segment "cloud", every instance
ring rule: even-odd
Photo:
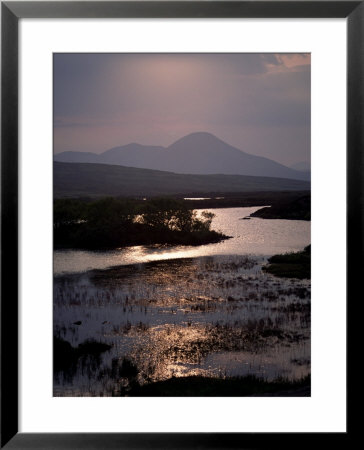
[[[136,141],[144,144],[169,145],[173,140],[193,131],[208,131],[251,153],[259,153],[264,148],[265,156],[283,161],[280,149],[285,136],[287,144],[292,141],[292,131],[304,133],[308,138],[300,138],[290,158],[301,160],[309,160],[310,112],[310,54],[55,54],[54,59],[54,112],[55,152],[67,150],[95,151],[100,152],[110,147]],[[251,133],[252,128],[260,130],[260,134],[266,136],[266,144]],[[250,135],[248,148],[245,136],[248,129]]]

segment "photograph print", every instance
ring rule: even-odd
[[[246,397],[306,397],[311,395],[311,163],[311,54],[297,53],[54,53],[53,58],[53,228],[54,250],[53,306],[53,396],[60,397],[137,397]]]

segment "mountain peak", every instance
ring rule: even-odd
[[[181,138],[168,147],[157,147],[131,143],[125,146],[113,148],[99,155],[67,154],[56,155],[54,160],[66,162],[88,162],[119,165],[124,166],[166,171],[184,174],[220,174],[243,175],[298,179],[309,179],[309,174],[289,168],[269,159],[249,154],[223,141],[209,132],[198,131],[187,135]]]
[[[174,145],[183,143],[184,144],[190,144],[192,143],[198,145],[204,144],[204,145],[212,143],[220,142],[224,142],[218,138],[214,135],[208,132],[205,132],[202,131],[198,132],[194,132],[187,135],[179,139],[173,143],[170,147],[174,146]]]
[[[197,137],[206,138],[210,138],[219,139],[216,136],[209,132],[201,131],[197,131],[199,132],[194,132],[190,133],[184,137]]]

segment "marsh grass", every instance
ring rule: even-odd
[[[311,279],[311,247],[309,244],[302,252],[282,254],[283,255],[275,255],[268,259],[269,264],[262,269],[273,275],[280,277],[304,279]]]
[[[95,270],[82,275],[60,276],[54,279],[54,328],[60,349],[57,354],[67,354],[69,370],[55,370],[54,395],[126,395],[133,388],[167,380],[172,377],[200,376],[207,378],[251,375],[266,378],[267,383],[283,375],[293,381],[309,374],[309,366],[296,364],[295,360],[310,360],[310,282],[305,280],[277,278],[261,270],[262,259],[244,257],[211,257],[166,261],[117,267],[107,270]],[[108,345],[103,352],[95,343]],[[232,367],[226,361],[233,362]]]

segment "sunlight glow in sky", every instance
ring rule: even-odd
[[[270,158],[287,165],[310,160],[310,55],[306,54],[54,54],[54,152],[79,151],[101,153],[113,147],[135,142],[142,144],[167,146],[187,134],[198,131],[210,132],[229,144],[249,153]]]

